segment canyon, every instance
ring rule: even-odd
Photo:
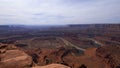
[[[120,54],[119,56],[120,48],[120,24],[90,24],[86,25],[73,25],[57,26],[52,26],[48,27],[48,26],[43,27],[39,26],[28,26],[20,25],[22,26],[6,25],[0,26],[0,68],[49,68],[47,67],[52,68],[120,68]]]

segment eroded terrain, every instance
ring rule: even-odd
[[[91,25],[73,25],[65,26],[53,27],[55,26],[50,27],[22,26],[11,26],[3,25],[5,26],[0,26],[0,64],[0,68],[17,68],[36,67],[41,68],[41,66],[52,64],[60,64],[73,68],[80,68],[84,67],[89,68],[119,68],[120,66],[120,58],[119,60],[120,54],[119,56],[120,48],[120,24],[99,24],[95,25],[93,24]],[[15,65],[10,63],[19,63]],[[16,52],[20,53],[18,54],[18,56]],[[15,54],[14,56],[11,54]],[[10,61],[13,60],[15,61]]]

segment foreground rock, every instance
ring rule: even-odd
[[[52,64],[44,66],[43,66],[31,67],[34,68],[71,68],[69,67],[64,65],[58,64]]]
[[[109,45],[101,47],[96,50],[97,54],[96,52],[97,56],[98,56],[102,58],[104,62],[105,61],[108,65],[109,64],[111,68],[120,68],[120,46],[118,45],[110,45],[108,46]]]
[[[30,67],[32,64],[32,58],[22,51],[16,48],[12,45],[5,45],[1,44],[0,47],[0,68],[23,68]]]

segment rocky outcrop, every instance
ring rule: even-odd
[[[37,59],[38,64],[41,65],[45,65],[53,63],[63,63],[64,62],[63,57],[67,55],[68,54],[68,50],[63,48],[59,48],[57,49],[40,49],[36,50],[38,49],[32,51],[35,51],[33,52],[27,52],[28,54],[32,56],[36,61]]]
[[[96,55],[100,57],[108,64],[109,64],[111,68],[120,68],[120,46],[118,45],[105,45],[107,46],[103,46],[97,49],[96,51]]]
[[[40,66],[32,67],[33,68],[71,68],[69,67],[64,65],[58,64],[51,64],[49,65],[44,66]]]
[[[34,64],[40,66],[48,65],[53,63],[57,64],[61,64],[72,68],[102,68],[104,66],[105,68],[109,68],[110,67],[105,67],[106,65],[102,62],[104,61],[99,61],[99,58],[96,57],[96,48],[92,48],[86,49],[85,53],[81,55],[75,55],[76,52],[78,52],[71,49],[69,49],[62,47],[59,48],[55,49],[47,49],[49,48],[43,49],[38,49],[26,50],[26,53],[30,55],[34,60],[32,60],[36,63]]]
[[[32,58],[24,52],[18,49],[13,45],[1,44],[0,45],[0,68],[24,68],[32,66]]]
[[[41,49],[34,49],[24,50],[27,54],[31,56],[35,64],[40,65],[38,66],[42,66],[54,63],[58,64],[62,64],[67,66],[76,68],[82,65],[77,63],[79,62],[76,61],[79,61],[78,58],[76,58],[74,54],[77,52],[76,50],[72,49],[67,49],[63,47],[58,47],[60,48],[52,49],[45,48]]]
[[[29,67],[38,68],[67,68],[71,67],[72,68],[103,68],[101,67],[108,68],[119,68],[120,60],[120,56],[119,54],[120,50],[120,46],[103,46],[99,48],[89,48],[85,50],[84,54],[80,55],[75,55],[80,52],[77,51],[77,50],[70,48],[59,47],[55,49],[45,48],[40,49],[40,48],[27,49],[23,49],[19,47],[17,47],[13,44],[0,44],[0,68],[31,68]],[[104,63],[105,61],[107,63]],[[110,67],[108,66],[109,64],[110,66]],[[104,62],[103,61],[104,59]]]

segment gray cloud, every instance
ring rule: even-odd
[[[34,24],[38,25],[38,24],[42,25],[41,24],[45,25],[48,24],[54,25],[52,24],[80,24],[87,23],[85,24],[92,23],[120,23],[120,7],[119,9],[120,4],[120,0],[0,0],[0,24]]]

